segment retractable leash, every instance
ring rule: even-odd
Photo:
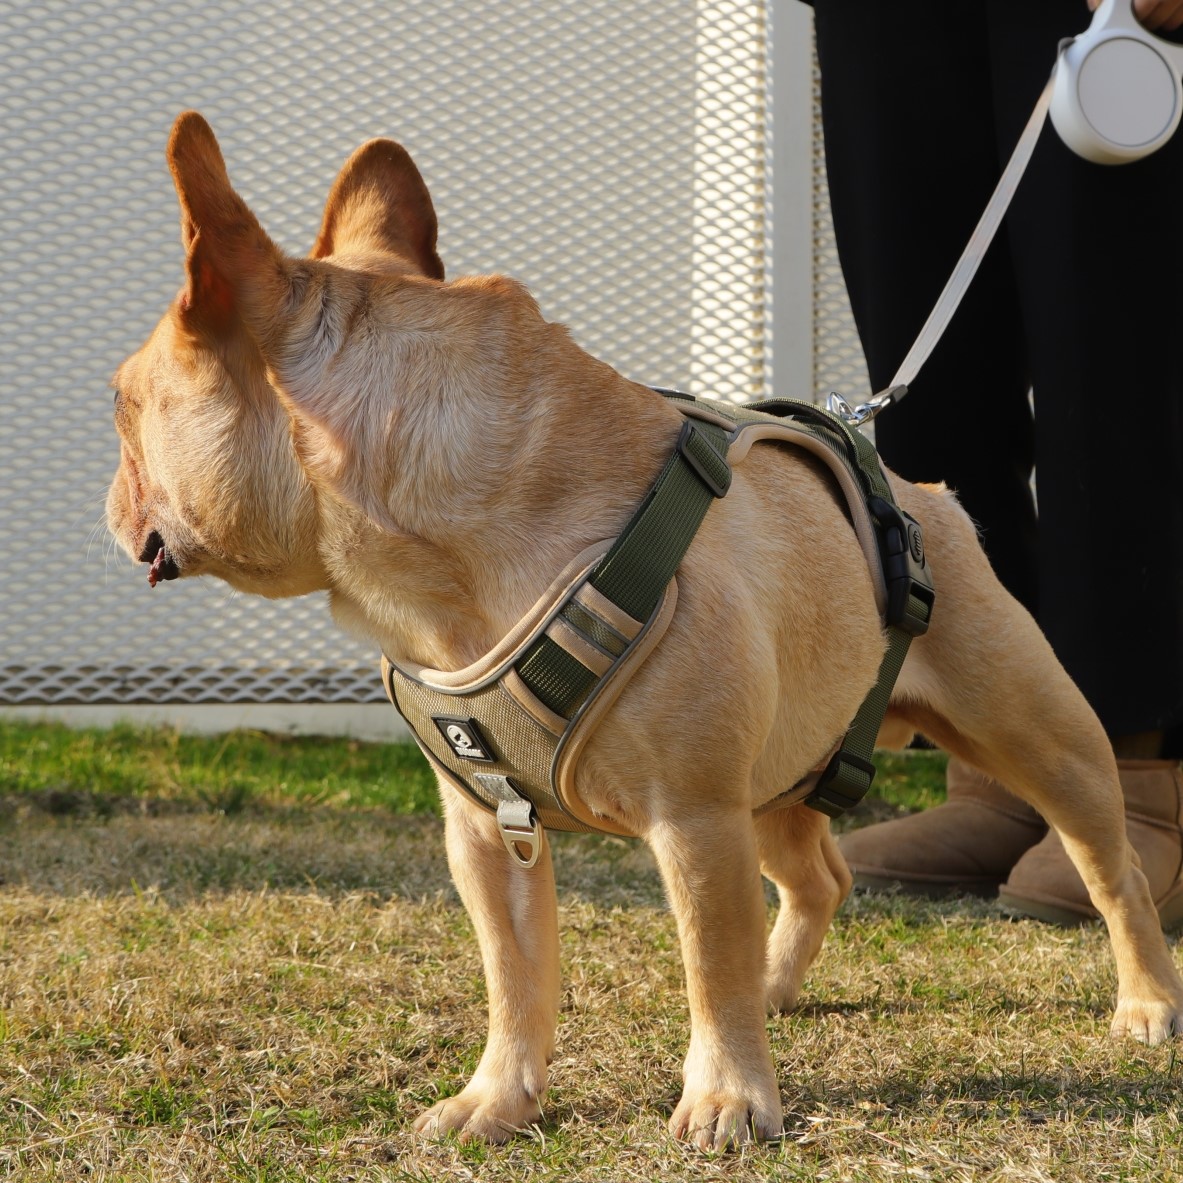
[[[1133,0],[1103,0],[1086,32],[1062,41],[1050,76],[987,205],[951,275],[915,341],[888,387],[866,402],[852,406],[838,393],[830,393],[826,408],[852,426],[859,427],[902,398],[938,342],[961,301],[999,227],[1025,171],[1048,114],[1065,144],[1083,158],[1100,164],[1119,164],[1146,157],[1167,142],[1177,129],[1183,109],[1183,47],[1157,37],[1138,22],[1133,11]]]

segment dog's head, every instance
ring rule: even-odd
[[[175,124],[166,153],[180,203],[186,282],[143,347],[121,365],[115,376],[115,420],[121,443],[121,460],[106,501],[109,527],[132,558],[149,564],[149,581],[211,573],[244,590],[274,596],[299,594],[328,585],[318,546],[318,490],[307,463],[309,450],[332,451],[332,432],[317,438],[315,405],[296,416],[290,394],[304,373],[320,385],[336,363],[352,325],[340,323],[366,307],[369,290],[364,281],[375,275],[434,285],[444,274],[436,249],[436,219],[425,185],[406,151],[390,140],[370,140],[348,160],[330,192],[319,234],[308,259],[290,259],[273,243],[231,185],[214,135],[202,116],[188,111]],[[334,458],[321,455],[322,469]]]

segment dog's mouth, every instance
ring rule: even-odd
[[[150,586],[154,588],[159,581],[176,579],[180,575],[179,567],[175,559],[169,552],[167,547],[158,531],[151,530],[140,553],[140,561],[150,563],[147,577]]]

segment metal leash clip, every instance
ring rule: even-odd
[[[903,397],[907,392],[908,387],[900,382],[875,395],[866,402],[852,406],[838,392],[830,392],[827,399],[826,407],[827,411],[846,422],[849,426],[858,427],[871,420],[881,411]]]

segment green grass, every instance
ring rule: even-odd
[[[286,737],[243,730],[216,737],[187,736],[170,729],[117,726],[109,730],[72,730],[62,726],[0,720],[0,795],[34,797],[47,811],[65,813],[110,809],[151,802],[230,813],[252,805],[326,805],[345,808],[379,807],[398,813],[439,811],[435,781],[419,751],[411,744],[369,744],[346,739]]]
[[[666,1136],[686,1049],[687,1011],[676,933],[653,861],[642,844],[601,836],[555,836],[564,984],[553,1078],[541,1126],[503,1148],[416,1139],[409,1127],[414,1114],[462,1085],[484,1039],[485,985],[472,929],[451,887],[426,765],[412,748],[241,734],[205,740],[159,731],[78,732],[0,723],[0,790],[9,822],[0,834],[0,1179],[161,1183],[403,1183],[459,1179],[618,1183],[678,1180],[931,1180],[940,1183],[1092,1183],[1183,1179],[1183,1053],[1105,1039],[1115,974],[1103,929],[1062,930],[1005,919],[989,901],[856,895],[841,910],[795,1013],[768,1021],[787,1127],[783,1141],[727,1156],[702,1156]],[[940,799],[943,757],[923,751],[882,758],[871,818]]]
[[[897,753],[881,751],[875,753],[876,775],[869,798],[870,802],[878,802],[880,807],[870,812],[911,812],[937,804],[945,799],[944,781],[947,758],[942,752],[917,750]]]
[[[231,813],[250,806],[325,805],[340,808],[381,808],[395,813],[440,812],[435,780],[419,750],[411,743],[374,744],[347,739],[285,736],[242,730],[215,737],[186,735],[165,727],[143,728],[122,724],[109,729],[71,729],[61,725],[0,720],[0,796],[28,797],[47,812],[61,815],[163,805]],[[925,808],[943,798],[944,756],[934,752],[876,753],[878,772],[866,816]]]

